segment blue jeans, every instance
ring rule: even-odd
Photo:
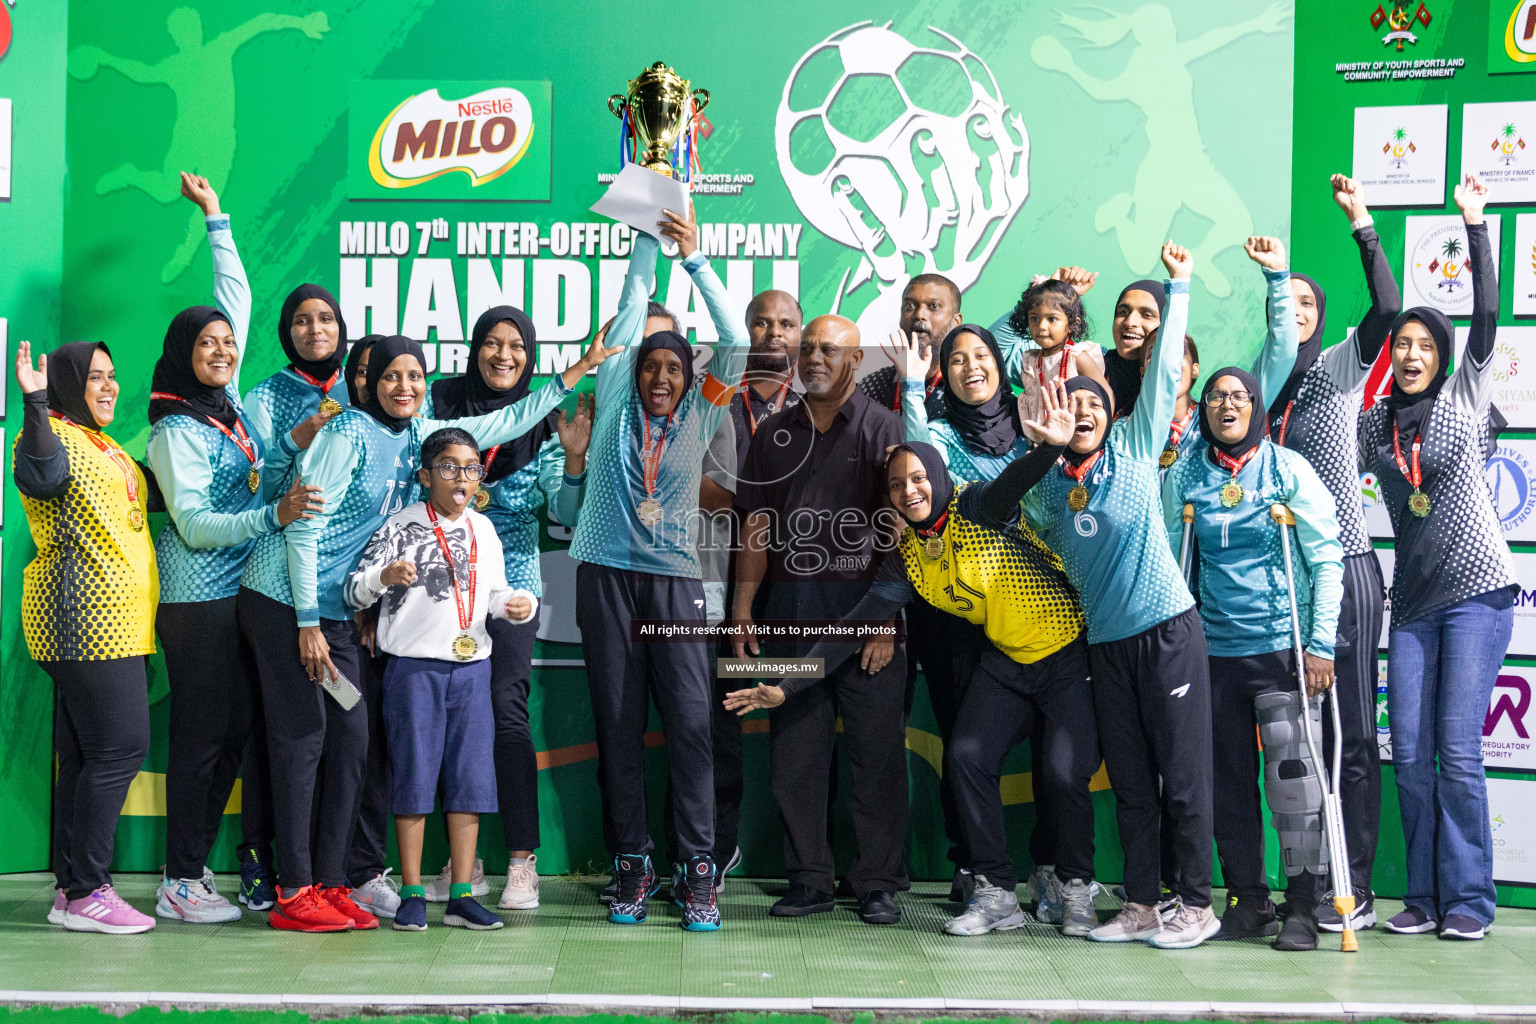
[[[1486,925],[1494,919],[1495,893],[1492,870],[1492,844],[1481,739],[1489,701],[1512,633],[1512,597],[1507,590],[1472,598],[1390,631],[1388,697],[1393,759],[1406,843],[1408,884],[1404,902],[1440,922],[1453,913],[1467,915]]]

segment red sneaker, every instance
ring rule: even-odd
[[[328,887],[319,889],[321,898],[331,906],[335,911],[349,919],[356,930],[370,930],[379,928],[379,921],[376,916],[360,907],[351,898],[352,889],[348,887]]]
[[[268,918],[270,926],[277,929],[316,933],[335,932],[353,929],[356,925],[348,916],[335,908],[325,899],[317,886],[309,885],[289,894],[278,886],[276,902]]]

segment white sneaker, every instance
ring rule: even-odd
[[[1148,939],[1151,945],[1164,949],[1181,949],[1192,948],[1201,944],[1219,931],[1220,922],[1210,907],[1196,907],[1181,905],[1171,920],[1155,935]]]
[[[62,889],[57,889],[55,900],[47,916],[48,924],[56,926],[63,926],[68,907],[68,901],[66,891]]]
[[[163,877],[157,895],[155,911],[158,917],[196,923],[224,923],[240,920],[241,909],[219,894],[213,882],[212,873],[206,871],[200,879],[171,879]]]
[[[1145,941],[1159,934],[1164,926],[1155,908],[1150,908],[1133,903],[1126,902],[1116,917],[1090,931],[1087,937],[1093,941],[1111,943]]]
[[[1086,937],[1099,926],[1099,920],[1093,904],[1093,883],[1079,879],[1074,879],[1060,887],[1062,906],[1062,934],[1069,937]]]
[[[426,893],[425,897],[428,902],[445,903],[451,898],[451,860],[437,876],[425,886]],[[485,874],[483,860],[477,857],[475,862],[471,880],[471,895],[478,898],[488,895],[490,890]]]
[[[354,888],[351,895],[352,900],[365,910],[382,919],[394,919],[401,902],[398,880],[390,877],[391,869],[386,868],[383,872],[370,879],[361,886]]]
[[[524,864],[514,865],[509,862],[506,884],[497,907],[504,910],[517,909],[534,909],[539,907],[539,880],[536,869],[536,855],[530,855]]]
[[[1058,925],[1062,923],[1064,910],[1061,895],[1061,885],[1052,865],[1038,865],[1027,882],[1027,890],[1036,907],[1034,916],[1040,922]]]
[[[993,931],[1010,930],[1028,923],[1029,917],[1020,906],[1015,893],[993,885],[982,874],[975,877],[973,893],[965,911],[944,924],[944,931],[950,935],[973,936]]]

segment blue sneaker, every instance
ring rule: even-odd
[[[393,930],[410,931],[427,931],[426,899],[421,896],[410,896],[402,899],[391,924]]]
[[[270,910],[275,902],[274,880],[267,864],[254,847],[247,847],[239,850],[240,874],[241,878],[238,896],[238,901],[252,911]]]
[[[721,917],[716,902],[715,893],[716,870],[712,857],[705,855],[698,855],[689,859],[684,866],[685,882],[681,887],[682,927],[690,931],[712,931],[721,928]],[[680,890],[675,886],[674,899]]]
[[[498,916],[481,905],[471,895],[449,899],[443,920],[445,925],[452,927],[459,927],[477,931],[488,931],[504,928],[504,921]]]
[[[659,883],[648,856],[639,854],[621,854],[615,857],[615,872],[618,877],[618,888],[609,908],[609,922],[624,924],[639,924],[647,918],[645,903],[647,897],[656,893]]]

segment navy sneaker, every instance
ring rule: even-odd
[[[488,931],[504,928],[504,921],[498,916],[478,903],[472,896],[462,896],[448,900],[443,920],[445,925],[452,927],[459,927],[477,931]]]
[[[721,928],[721,917],[716,901],[716,869],[712,856],[698,855],[689,859],[684,866],[686,880],[681,890],[681,905],[683,910],[682,927],[690,931],[712,931]]]
[[[609,922],[624,924],[639,924],[647,918],[645,900],[656,892],[659,882],[648,855],[638,854],[620,854],[615,857],[615,871],[618,883],[615,895],[609,906]]]
[[[402,899],[391,924],[393,930],[410,931],[427,931],[427,920],[426,901],[423,896],[410,896]]]
[[[238,897],[239,902],[252,911],[271,910],[275,901],[274,880],[265,861],[253,846],[240,849],[239,858],[241,879]]]

